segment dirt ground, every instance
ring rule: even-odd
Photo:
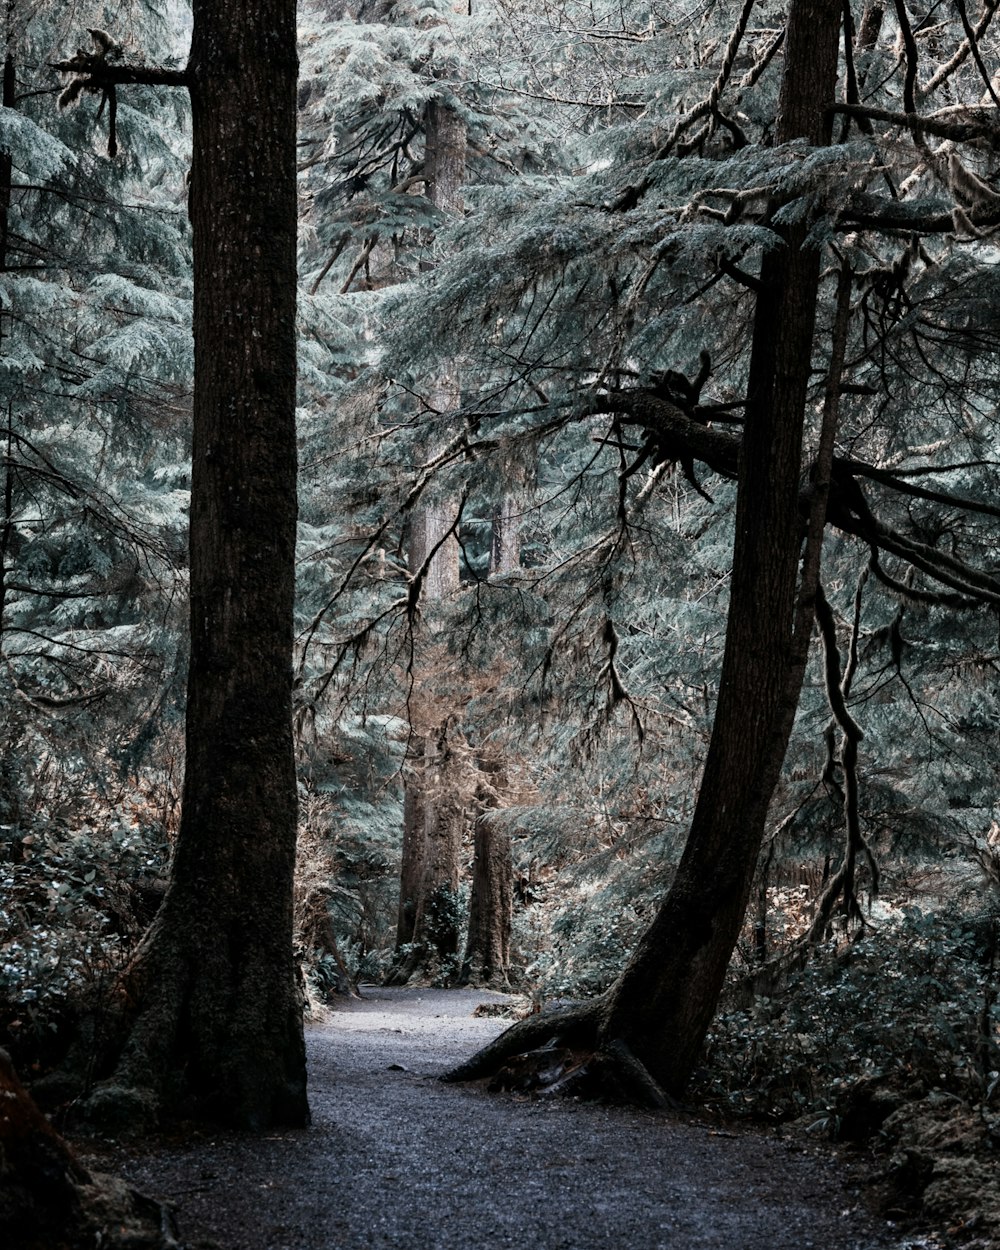
[[[930,1250],[935,1241],[905,1238],[867,1212],[836,1158],[824,1146],[728,1130],[688,1117],[545,1100],[439,1083],[435,1077],[499,1032],[506,1022],[472,1015],[476,1005],[503,997],[485,992],[366,988],[364,1000],[346,1002],[309,1029],[311,1128],[256,1137],[217,1133],[151,1147],[116,1163],[133,1185],[176,1205],[183,1245],[224,1250],[489,1250],[513,1245],[523,1250],[723,1250]]]

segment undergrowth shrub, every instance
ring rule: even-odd
[[[997,1102],[1000,1061],[1000,1012],[997,1005],[999,920],[995,910],[969,914],[952,906],[935,912],[907,906],[879,929],[864,928],[852,940],[826,944],[770,998],[757,998],[749,1008],[721,1011],[708,1037],[698,1096],[736,1113],[774,1122],[809,1116],[814,1126],[838,1136],[853,1135],[845,1121],[852,1108],[851,1090],[876,1084],[912,1098],[931,1090],[942,1090],[971,1105]]]
[[[0,1040],[25,1075],[45,1069],[60,1061],[87,1016],[92,1031],[109,1009],[112,987],[156,910],[163,888],[169,847],[163,826],[120,819],[74,829],[38,822],[29,831],[12,825],[3,830],[0,867]]]
[[[340,818],[340,812],[326,796],[308,795],[301,804],[294,893],[294,921],[296,949],[311,993],[321,1000],[350,991],[352,983],[380,978],[389,954],[385,917],[390,913],[385,896],[394,878],[394,864],[374,847],[360,845],[353,829]]]

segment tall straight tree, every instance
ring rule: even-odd
[[[191,514],[191,632],[183,808],[168,894],[130,974],[131,1024],[117,1074],[118,1082],[154,1093],[169,1106],[249,1128],[308,1120],[303,1034],[292,947],[292,890],[297,814],[292,732],[292,619],[296,521],[295,342],[296,260],[296,0],[195,0],[193,40],[186,78],[192,98],[193,138],[190,208],[194,234],[195,393]]]
[[[458,890],[466,806],[461,798],[462,740],[454,715],[424,697],[411,700],[415,758],[406,782],[399,910],[397,928],[397,963],[388,982],[402,984],[421,971],[437,967],[441,961],[456,961],[459,951],[458,920],[454,903]],[[417,506],[410,520],[408,561],[410,576],[422,580],[424,601],[436,604],[459,589],[459,544],[455,535],[454,500]],[[439,99],[430,101],[425,111],[425,171],[428,200],[445,216],[462,214],[467,152],[467,127],[455,109]],[[461,380],[453,362],[444,362],[432,388],[431,403],[436,412],[452,412],[461,406]]]

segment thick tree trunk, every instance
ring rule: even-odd
[[[417,574],[430,556],[430,561],[425,571],[421,595],[425,603],[439,602],[459,589],[459,543],[452,530],[454,523],[454,508],[445,502],[419,506],[410,521],[409,533],[408,569],[411,576]],[[449,387],[439,383],[432,395],[432,401],[439,412],[458,407],[458,383]]]
[[[436,966],[447,960],[454,962],[459,950],[458,893],[462,844],[465,824],[465,742],[450,716],[435,731],[428,744],[430,749],[425,755],[424,789],[425,851],[422,895],[416,918],[416,939],[424,943],[431,960]]]
[[[802,524],[799,507],[803,435],[820,267],[819,251],[804,247],[805,226],[789,231],[784,246],[769,253],[762,263],[750,365],[746,427],[740,462],[733,569],[724,660],[713,732],[687,844],[668,896],[610,995],[600,1035],[603,1044],[622,1041],[667,1091],[678,1092],[687,1081],[712,1018],[745,913],[772,794],[782,766],[803,672],[793,645]],[[777,142],[803,137],[816,144],[828,141],[823,111],[834,100],[841,10],[840,0],[794,0],[788,20]]]
[[[387,984],[403,984],[419,973],[440,976],[442,971],[456,973],[460,934],[459,895],[461,852],[469,787],[466,745],[452,717],[447,717],[431,729],[414,727],[419,734],[416,759],[406,783],[404,799],[404,837],[397,933],[397,962],[387,978]]]
[[[451,215],[461,214],[464,208],[463,190],[465,181],[467,152],[467,138],[465,122],[456,111],[440,100],[432,100],[427,107],[425,122],[426,145],[425,168],[429,198],[441,212]]]
[[[196,0],[189,76],[195,129],[190,205],[194,234],[195,395],[191,514],[191,644],[182,817],[167,895],[133,972],[134,1022],[119,1068],[119,1082],[153,1089],[170,1107],[251,1128],[307,1121],[302,1023],[292,946],[292,894],[297,812],[292,736],[292,616],[296,519],[295,348],[296,244],[295,124],[296,41],[294,0]]]
[[[502,758],[496,754],[481,753],[477,762],[479,774],[476,796],[478,810],[474,830],[474,851],[467,938],[461,976],[461,984],[473,983],[506,990],[510,984],[510,950],[513,910],[513,864],[509,832],[493,817],[500,805],[501,794],[508,784]],[[516,571],[520,562],[519,519],[513,497],[506,494],[493,511],[489,571],[491,577]]]

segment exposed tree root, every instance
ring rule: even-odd
[[[300,1050],[302,1005],[293,979],[267,978],[266,960],[245,958],[238,975],[229,959],[224,924],[216,932],[188,921],[189,911],[162,930],[165,914],[163,910],[118,985],[120,1013],[112,1041],[100,1067],[108,1073],[75,1108],[84,1124],[103,1131],[150,1131],[164,1116],[201,1119],[254,1132],[279,1124],[300,1127],[309,1120],[305,1091],[304,1044]]]
[[[500,1067],[488,1084],[489,1092],[543,1090],[549,1093],[557,1092],[559,1086],[572,1079],[585,1063],[585,1057],[577,1051],[565,1047],[547,1046],[515,1055]]]
[[[450,1082],[468,1081],[495,1076],[509,1059],[535,1051],[560,1046],[575,1050],[587,1051],[596,1049],[605,1002],[603,998],[584,1003],[548,1009],[519,1021],[456,1068],[443,1075],[441,1079]]]
[[[530,1091],[544,1097],[570,1096],[621,1103],[651,1109],[664,1109],[677,1106],[622,1038],[602,1041],[600,1035],[606,999],[547,1010],[521,1020],[458,1067],[440,1078],[453,1083],[490,1077],[489,1091]]]
[[[621,1089],[621,1100],[635,1106],[662,1110],[679,1106],[676,1100],[667,1094],[625,1042],[619,1038],[605,1044],[596,1057],[602,1060],[607,1069],[607,1075],[612,1085],[617,1082]]]

